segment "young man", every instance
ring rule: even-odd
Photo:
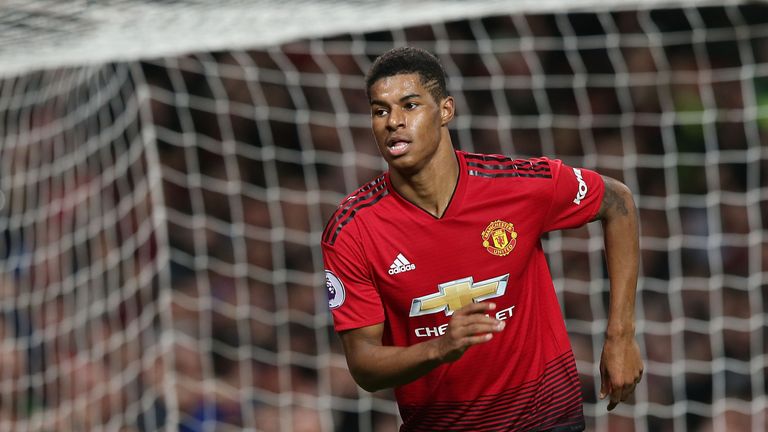
[[[634,333],[634,307],[638,265],[638,226],[635,206],[629,189],[618,181],[547,158],[516,160],[503,156],[466,153],[453,148],[447,126],[454,117],[454,99],[447,95],[444,71],[436,58],[424,50],[398,47],[377,58],[366,79],[375,140],[390,169],[343,200],[327,225],[322,238],[329,303],[351,373],[359,385],[370,392],[394,386],[405,431],[471,430],[478,431],[546,430],[577,431],[584,429],[580,383],[564,323],[539,238],[548,231],[576,227],[594,220],[602,220],[610,282],[610,310],[601,362],[601,398],[609,397],[609,410],[629,397],[642,375],[643,367]]]

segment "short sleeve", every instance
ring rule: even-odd
[[[363,327],[380,323],[384,321],[384,314],[380,295],[371,278],[364,252],[360,242],[350,235],[353,227],[348,227],[343,235],[339,236],[333,243],[323,242],[322,247],[325,272],[325,282],[328,295],[328,303],[333,317],[335,330],[340,331]]]
[[[588,169],[571,167],[564,164],[559,160],[551,160],[550,164],[553,176],[553,188],[551,205],[545,220],[544,232],[579,227],[594,219],[600,208],[604,191],[604,185],[602,177],[597,173]]]

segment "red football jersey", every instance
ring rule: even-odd
[[[539,238],[548,231],[581,226],[595,217],[601,204],[604,187],[601,177],[595,172],[566,166],[561,161],[542,158],[524,160],[456,151],[461,171],[454,194],[442,218],[437,218],[401,197],[391,186],[387,172],[345,198],[328,222],[322,239],[329,303],[337,331],[384,323],[384,345],[409,346],[443,334],[454,311],[471,302],[490,300],[496,303],[495,315],[506,322],[505,329],[488,342],[469,348],[458,361],[439,366],[425,376],[394,390],[404,424],[401,430],[493,430],[529,430],[535,428],[574,431],[584,429],[580,383],[565,325]]]

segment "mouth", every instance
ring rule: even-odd
[[[410,146],[411,142],[404,139],[396,138],[388,141],[387,143],[387,147],[391,156],[398,156],[404,154]]]

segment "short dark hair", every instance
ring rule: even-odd
[[[366,94],[370,100],[370,90],[373,84],[380,79],[401,74],[419,74],[421,78],[421,83],[429,92],[437,103],[448,96],[446,85],[446,74],[438,58],[429,52],[419,48],[406,46],[392,49],[379,56],[374,62],[366,76]]]

